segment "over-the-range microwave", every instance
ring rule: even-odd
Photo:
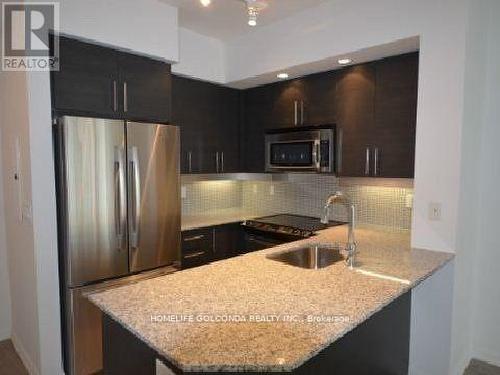
[[[265,142],[266,168],[266,172],[281,172],[292,171],[299,172],[336,173],[336,125],[326,125],[277,129],[266,131]]]

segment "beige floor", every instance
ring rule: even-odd
[[[481,361],[474,359],[470,362],[470,363],[467,369],[465,370],[464,375],[500,375],[500,368]]]
[[[28,373],[16,352],[10,340],[0,341],[0,375],[27,375]]]

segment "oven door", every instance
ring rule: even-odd
[[[321,148],[321,140],[319,132],[292,132],[294,133],[270,134],[266,135],[266,171],[270,172],[285,171],[304,171],[321,172],[321,160],[320,156]]]

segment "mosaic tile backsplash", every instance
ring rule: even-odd
[[[330,194],[338,190],[342,191],[352,199],[357,209],[357,220],[361,223],[380,225],[403,229],[411,229],[411,202],[413,194],[413,188],[374,186],[367,186],[356,184],[339,186],[339,181],[335,176],[310,175],[296,181],[209,181],[184,184],[186,196],[182,201],[182,211],[184,215],[193,215],[206,213],[217,209],[242,208],[247,213],[292,213],[318,217],[322,216],[325,200]],[[337,204],[332,210],[332,219],[341,220],[347,220],[347,209]]]

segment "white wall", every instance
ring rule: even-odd
[[[0,112],[0,120],[2,135],[2,162],[6,233],[9,267],[10,290],[12,310],[12,329],[11,333],[13,342],[27,368],[34,374],[38,373],[40,361],[39,350],[39,322],[38,318],[36,266],[33,227],[29,217],[20,217],[20,206],[31,207],[31,196],[32,186],[31,181],[29,113],[27,75],[23,73],[0,73],[0,100],[2,109],[9,108]],[[20,178],[17,182],[13,179],[16,168],[16,140],[19,140],[20,162]],[[43,172],[48,172],[50,166],[46,165]]]
[[[91,40],[104,44],[134,51],[143,54],[161,58],[170,61],[178,61],[178,41],[177,8],[156,0],[60,0],[60,6],[61,32]]]
[[[184,28],[179,28],[179,63],[172,66],[173,73],[196,78],[216,83],[226,83],[225,70],[225,48],[223,43],[219,40],[205,36]]]
[[[0,341],[9,338],[11,334],[11,307],[9,283],[8,263],[7,254],[7,247],[5,227],[4,201],[3,198],[3,174],[2,155],[0,152]],[[0,129],[0,148],[2,144],[2,133]],[[3,110],[0,106],[0,114]]]
[[[498,235],[500,204],[499,188],[500,184],[499,148],[498,143],[500,136],[500,24],[498,20],[500,13],[500,3],[495,0],[483,0],[481,11],[482,16],[480,26],[477,30],[476,38],[481,38],[487,49],[485,54],[471,56],[471,59],[485,59],[484,70],[476,72],[476,75],[484,75],[482,88],[483,92],[476,91],[470,95],[478,95],[483,99],[481,103],[482,116],[481,121],[469,124],[476,129],[482,127],[482,136],[480,140],[480,154],[469,154],[465,157],[479,159],[478,168],[480,175],[477,181],[479,206],[475,218],[477,222],[477,246],[476,251],[472,306],[472,343],[471,348],[473,356],[500,365],[500,273],[498,269],[500,262],[500,239]]]

